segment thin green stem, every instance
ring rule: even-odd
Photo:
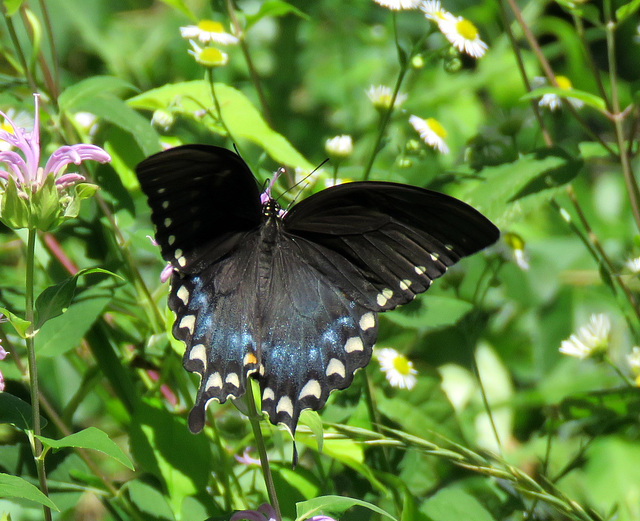
[[[608,96],[603,84],[601,76],[597,66],[596,65],[592,54],[590,50],[588,40],[587,42],[583,21],[581,17],[574,14],[572,15],[574,24],[578,35],[582,44],[583,51],[588,63],[589,67],[598,87],[600,95],[604,100],[609,111],[611,111],[611,104]]]
[[[57,99],[60,92],[59,71],[59,64],[57,56],[55,40],[53,33],[53,28],[45,0],[41,0],[39,1],[47,34],[47,38],[50,48],[51,56],[53,67],[53,72],[51,86],[51,94],[53,102],[57,107]]]
[[[20,45],[14,25],[11,17],[5,16],[5,22],[6,22],[10,37],[23,69],[24,74],[31,89],[34,93],[38,91],[36,82],[29,67],[25,56]]]
[[[605,354],[603,358],[606,363],[610,366],[623,381],[628,387],[635,388],[635,383],[621,371],[619,367]]]
[[[207,79],[210,85],[211,92],[218,119],[218,120],[225,131],[229,140],[233,143],[236,143],[230,130],[227,126],[225,121],[222,115],[221,108],[216,92],[213,77],[213,68],[207,68],[206,73]]]
[[[527,92],[531,92],[532,88],[525,68],[523,59],[515,38],[511,29],[511,25],[508,18],[507,13],[503,0],[498,1],[505,30],[509,39],[518,67],[521,76]],[[533,98],[530,102],[535,117],[541,130],[544,142],[547,147],[552,146],[553,142],[551,137],[540,112],[538,103]]]
[[[270,502],[276,513],[276,521],[281,521],[282,518],[272,475],[269,464],[265,441],[261,431],[260,422],[261,418],[257,411],[252,390],[252,381],[249,377],[247,380],[247,388],[245,392],[245,399],[248,409],[248,415],[256,443],[259,454],[263,474]]]
[[[32,450],[34,456],[41,492],[48,497],[48,490],[42,444],[36,436],[41,435],[41,422],[39,392],[35,348],[34,311],[34,287],[35,247],[37,232],[35,228],[29,228],[26,257],[25,306],[25,318],[30,324],[27,330],[26,346],[28,358],[29,376],[33,426]],[[51,521],[51,509],[43,504],[44,517],[46,521]]]
[[[606,33],[611,91],[611,99],[613,114],[613,118],[620,160],[624,178],[631,205],[632,213],[638,229],[640,231],[640,190],[634,175],[629,157],[628,150],[625,141],[623,125],[623,118],[620,110],[620,106],[617,83],[617,70],[615,50],[615,24],[610,18],[609,2],[605,2]]]

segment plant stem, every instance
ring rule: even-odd
[[[245,399],[248,409],[248,417],[251,425],[259,455],[263,474],[270,502],[276,513],[276,521],[281,521],[282,518],[279,506],[278,500],[268,459],[265,442],[260,427],[260,416],[257,411],[252,390],[252,381],[249,377],[247,380],[247,388],[245,392]]]
[[[42,455],[43,445],[36,436],[41,435],[41,424],[37,370],[35,349],[34,310],[34,277],[36,229],[29,227],[26,257],[25,308],[25,318],[30,324],[27,330],[26,346],[28,359],[33,428],[32,449],[36,466],[41,492],[48,497],[48,489],[44,461]],[[44,517],[46,521],[51,521],[51,509],[43,504]]]
[[[615,24],[610,18],[608,1],[605,6],[607,49],[608,53],[609,71],[611,90],[611,102],[613,111],[612,115],[614,124],[617,141],[619,157],[630,202],[632,211],[638,230],[640,230],[640,191],[637,182],[633,173],[624,137],[623,123],[623,119],[620,108],[617,85],[617,71],[615,51]]]
[[[227,126],[223,118],[221,110],[221,106],[219,102],[216,94],[214,82],[213,77],[213,72],[212,68],[207,68],[206,73],[207,79],[210,85],[211,91],[212,96],[216,110],[216,114],[220,123],[224,130],[227,134],[228,139],[234,144],[236,143],[229,128]]]

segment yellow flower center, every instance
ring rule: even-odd
[[[475,40],[478,36],[478,32],[475,26],[469,20],[463,19],[456,23],[456,30],[459,35],[465,39],[470,41]]]
[[[401,375],[406,376],[410,374],[412,367],[412,363],[404,356],[400,354],[393,359],[393,366],[396,371]]]
[[[440,139],[446,139],[447,133],[443,126],[439,122],[433,118],[427,118],[426,122],[431,131],[437,135]]]
[[[227,57],[223,55],[221,51],[214,47],[204,47],[198,55],[197,60],[200,63],[206,66],[216,66],[225,65],[227,62]]]
[[[223,26],[220,22],[209,20],[203,20],[198,23],[197,27],[203,31],[215,33],[221,33],[225,32]]]
[[[13,128],[5,121],[3,121],[0,125],[0,130],[1,130],[5,131],[10,134],[13,134]]]
[[[559,88],[564,90],[568,90],[572,88],[572,84],[570,80],[566,77],[561,75],[557,75],[555,78],[557,84]]]

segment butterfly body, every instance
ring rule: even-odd
[[[412,300],[457,261],[493,243],[500,232],[476,210],[449,196],[407,185],[377,182],[347,183],[316,193],[284,212],[268,191],[261,199],[255,180],[245,163],[235,154],[219,147],[182,146],[152,156],[138,166],[137,173],[150,204],[158,242],[164,258],[174,266],[168,305],[176,313],[173,335],[186,343],[183,367],[201,375],[201,382],[188,423],[194,433],[204,428],[206,403],[243,396],[250,376],[260,381],[263,408],[273,424],[282,423],[293,433],[302,409],[320,409],[332,390],[348,388],[356,370],[368,364],[377,335],[377,314]]]

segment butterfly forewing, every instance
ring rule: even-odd
[[[261,208],[256,181],[244,161],[237,155],[223,148],[197,145],[188,145],[167,150],[151,156],[139,164],[136,170],[142,188],[147,196],[152,212],[152,221],[156,228],[156,240],[160,246],[163,258],[182,272],[197,273],[235,246],[242,236],[241,232],[257,228],[261,219]]]
[[[385,311],[408,302],[429,287],[432,280],[439,277],[462,257],[469,255],[495,242],[500,234],[497,228],[473,208],[449,196],[420,188],[392,183],[362,182],[344,184],[319,192],[297,204],[285,217],[284,222],[286,230],[334,253],[336,268],[347,267],[359,273],[349,276],[356,283],[345,283],[342,269],[319,268],[350,296],[372,310]],[[311,256],[310,261],[321,265],[320,256]]]

